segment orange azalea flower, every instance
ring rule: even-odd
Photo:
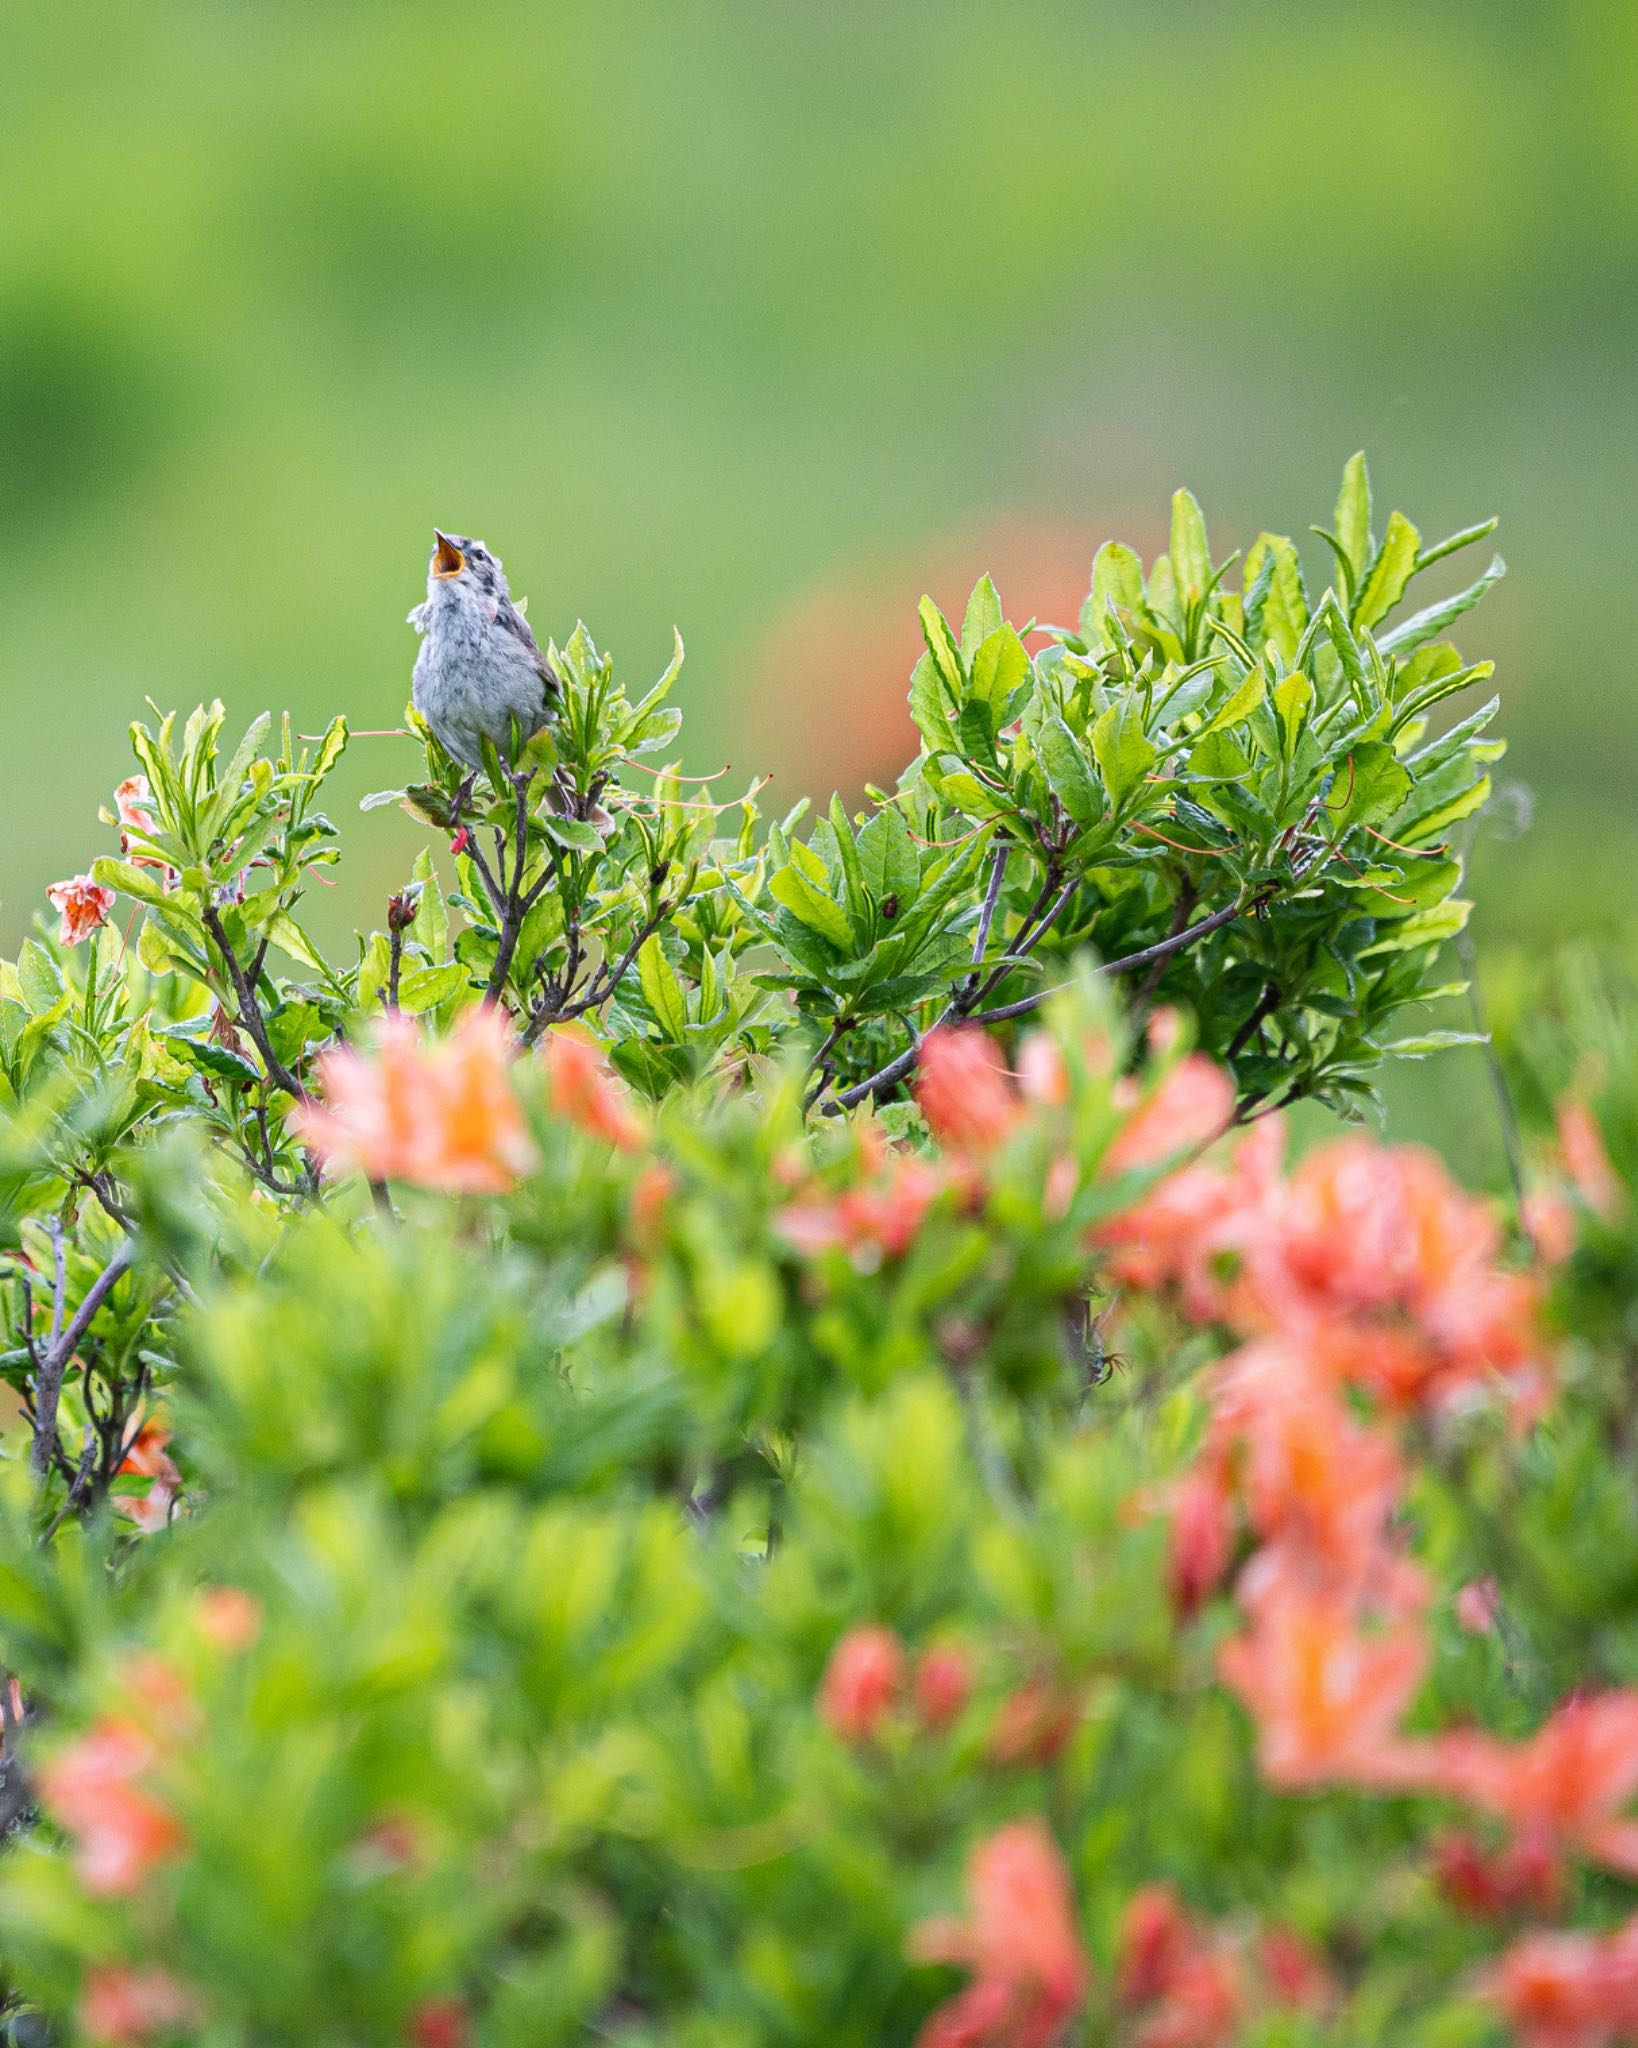
[[[1522,1839],[1552,1841],[1577,1850],[1629,1875],[1638,1875],[1638,1822],[1620,1817],[1638,1789],[1638,1689],[1568,1700],[1530,1739],[1514,1745],[1484,1734],[1461,1732],[1445,1737],[1439,1746],[1439,1789],[1507,1820]]]
[[[132,1721],[103,1719],[93,1730],[59,1750],[38,1772],[39,1793],[47,1811],[75,1841],[75,1864],[86,1891],[96,1896],[125,1896],[138,1892],[151,1870],[186,1846],[186,1833],[175,1817],[141,1782],[158,1757],[153,1739]]]
[[[886,1259],[904,1256],[916,1239],[926,1215],[952,1178],[942,1165],[906,1152],[888,1152],[870,1182],[845,1189],[836,1195],[814,1194],[785,1206],[775,1218],[775,1227],[796,1250],[810,1256],[834,1247],[846,1250],[859,1272],[874,1271]]]
[[[1301,1162],[1246,1245],[1248,1271],[1243,1300],[1249,1318],[1287,1333],[1320,1333],[1361,1382],[1391,1401],[1445,1403],[1468,1381],[1501,1374],[1534,1397],[1536,1284],[1530,1276],[1499,1267],[1500,1233],[1488,1209],[1452,1183],[1438,1158],[1415,1147],[1389,1147],[1351,1136],[1316,1149]],[[1336,1333],[1350,1321],[1357,1327],[1353,1341]]]
[[[1192,1927],[1175,1890],[1166,1883],[1145,1885],[1132,1895],[1123,1913],[1117,1940],[1116,1997],[1121,2006],[1143,2006],[1162,1996],[1176,1976],[1192,1941]]]
[[[47,900],[60,915],[59,942],[69,946],[78,945],[104,924],[117,899],[114,889],[95,883],[89,875],[82,874],[52,885],[46,889]]]
[[[887,1627],[871,1625],[852,1628],[836,1643],[821,1683],[818,1706],[821,1718],[842,1740],[857,1743],[871,1741],[898,1697],[904,1681],[904,1655],[898,1637]]]
[[[1135,1206],[1098,1226],[1095,1242],[1107,1255],[1111,1276],[1122,1284],[1148,1292],[1175,1289],[1185,1313],[1198,1322],[1226,1319],[1232,1314],[1235,1278],[1247,1243],[1261,1227],[1261,1219],[1277,1187],[1284,1137],[1278,1119],[1269,1119],[1253,1127],[1230,1148],[1223,1147],[1163,1177]]]
[[[111,1504],[145,1534],[167,1526],[183,1477],[166,1450],[171,1435],[166,1424],[153,1417],[143,1424],[119,1468],[120,1473],[149,1478],[152,1483],[145,1494],[111,1494]]]
[[[989,1154],[1005,1141],[1019,1121],[1020,1108],[999,1049],[981,1028],[937,1026],[922,1041],[915,1096],[936,1138],[954,1150],[973,1155]]]
[[[1605,1221],[1612,1221],[1621,1211],[1625,1198],[1623,1187],[1610,1161],[1599,1127],[1587,1103],[1573,1096],[1564,1098],[1557,1110],[1557,1129],[1559,1146],[1572,1187],[1585,1207]]]
[[[984,1751],[989,1762],[1004,1767],[1041,1767],[1061,1756],[1081,1722],[1081,1699],[1074,1689],[1060,1679],[1040,1674],[1023,1681],[1000,1703]]]
[[[971,1986],[935,2011],[917,2037],[917,2048],[1051,2048],[1083,2004],[1090,1973],[1081,1939],[1068,1875],[1055,1842],[1040,1821],[1025,1821],[1005,1827],[977,1846],[969,1860],[967,1878],[969,1917],[965,1922],[924,1922],[910,1937],[914,1959],[959,1964],[974,1973]]]
[[[197,1609],[199,1626],[206,1639],[219,1649],[232,1654],[244,1651],[254,1643],[260,1631],[262,1616],[261,1604],[250,1594],[234,1586],[216,1586],[203,1589],[198,1598]]]
[[[912,1689],[916,1712],[924,1728],[935,1732],[946,1728],[959,1717],[971,1696],[973,1681],[971,1659],[958,1643],[932,1646],[921,1655],[914,1673]]]
[[[1398,1622],[1375,1634],[1362,1633],[1346,1601],[1327,1591],[1278,1582],[1263,1593],[1248,1632],[1222,1645],[1218,1670],[1257,1722],[1259,1765],[1269,1783],[1286,1790],[1342,1781],[1389,1789],[1412,1781],[1421,1757],[1398,1736],[1398,1726],[1419,1685],[1428,1655],[1424,1631],[1415,1621]]]
[[[626,1090],[614,1077],[601,1050],[591,1040],[570,1031],[552,1032],[543,1043],[540,1055],[548,1076],[551,1103],[554,1111],[590,1134],[605,1140],[619,1150],[634,1151],[641,1147],[645,1133]]]
[[[1234,1086],[1225,1071],[1201,1055],[1191,1053],[1166,1072],[1145,1097],[1137,1080],[1130,1076],[1117,1085],[1116,1104],[1131,1113],[1106,1154],[1105,1168],[1111,1175],[1155,1166],[1204,1146],[1226,1130],[1234,1113]]]
[[[1522,1938],[1479,1980],[1480,1993],[1496,2006],[1524,2048],[1611,2048],[1616,2041],[1630,2041],[1638,2027],[1638,1920],[1634,1918],[1610,1935],[1535,1932]]]
[[[88,1971],[77,2011],[81,2029],[88,2040],[108,2044],[110,2048],[139,2048],[157,2035],[170,2034],[199,2020],[198,2001],[185,1985],[162,1969],[132,1970],[119,1966],[97,1966]]]
[[[1433,1874],[1442,1893],[1461,1910],[1481,1918],[1498,1919],[1525,1912],[1551,1918],[1561,1909],[1565,1888],[1564,1865],[1554,1843],[1538,1834],[1499,1851],[1488,1851],[1472,1834],[1453,1830],[1438,1837],[1433,1846]]]
[[[1232,1498],[1224,1474],[1216,1461],[1204,1461],[1172,1488],[1168,1578],[1174,1610],[1184,1619],[1191,1618],[1224,1578],[1231,1560],[1234,1540]]]
[[[292,1114],[292,1126],[335,1171],[359,1170],[376,1180],[396,1180],[453,1193],[494,1193],[506,1191],[535,1159],[509,1077],[510,1038],[504,1018],[494,1009],[467,1010],[447,1040],[424,1042],[412,1020],[395,1016],[380,1021],[374,1057],[344,1047],[322,1054],[317,1065],[328,1105],[306,1104]]]

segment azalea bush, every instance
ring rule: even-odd
[[[1313,597],[1289,538],[1216,563],[1187,493],[1160,561],[1104,547],[1078,622],[1009,624],[987,581],[954,625],[929,604],[910,698],[922,745],[894,790],[775,821],[662,763],[678,731],[666,676],[632,695],[582,628],[551,654],[566,686],[559,722],[469,777],[414,730],[418,776],[383,794],[427,821],[431,843],[347,958],[316,944],[300,906],[342,847],[321,793],[348,735],[224,738],[222,708],[138,724],[105,843],[0,977],[0,1232],[9,1420],[0,1438],[0,1978],[13,2039],[94,2043],[905,2044],[950,2048],[1337,2042],[1600,2044],[1638,2038],[1638,1488],[1629,1443],[1638,1103],[1625,1005],[1566,981],[1571,1015],[1507,1033],[1528,1200],[1504,1210],[1459,1189],[1434,1157],[1344,1128],[1292,1158],[1280,1109],[1310,1099],[1358,1122],[1382,1062],[1466,1038],[1444,947],[1465,921],[1459,827],[1485,803],[1493,705],[1429,722],[1439,701],[1484,680],[1444,636],[1500,570],[1412,610],[1412,581],[1489,530],[1429,545],[1397,511],[1378,537],[1357,458],[1326,534],[1331,580]]]

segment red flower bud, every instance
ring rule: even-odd
[[[886,1627],[871,1625],[851,1629],[835,1646],[822,1681],[818,1701],[821,1718],[842,1740],[855,1743],[870,1741],[894,1704],[904,1679],[904,1656],[898,1637]]]
[[[971,1695],[973,1679],[969,1658],[965,1650],[955,1643],[929,1648],[920,1658],[913,1679],[913,1695],[917,1716],[928,1731],[938,1731],[947,1727],[959,1717]]]

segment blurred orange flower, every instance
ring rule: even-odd
[[[501,1013],[487,1007],[468,1010],[443,1042],[426,1042],[408,1017],[387,1017],[377,1027],[374,1056],[343,1047],[322,1055],[317,1066],[328,1103],[303,1105],[292,1114],[291,1125],[334,1171],[360,1170],[373,1180],[396,1180],[453,1193],[504,1193],[534,1162],[534,1153],[509,1076],[510,1034]]]
[[[932,2014],[917,2038],[917,2048],[1047,2048],[1059,2038],[1084,2001],[1090,1973],[1079,1930],[1068,1873],[1053,1838],[1038,1820],[1007,1825],[976,1847],[969,1860],[967,1877],[968,1919],[925,1922],[911,1934],[911,1953],[916,1960],[958,1964],[974,1973],[971,1985]]]
[[[78,2009],[80,2027],[87,2039],[116,2048],[139,2048],[157,2035],[169,2034],[198,2020],[198,2002],[186,1986],[163,1969],[132,1970],[117,1966],[96,1966],[87,1973]]]
[[[57,1752],[38,1771],[39,1794],[47,1811],[73,1839],[76,1867],[87,1892],[97,1896],[125,1896],[137,1892],[153,1868],[185,1847],[186,1833],[175,1817],[141,1782],[157,1760],[155,1741],[132,1721],[107,1719]]]
[[[936,1138],[956,1151],[976,1155],[990,1153],[1004,1142],[1018,1123],[1020,1107],[999,1048],[981,1028],[936,1026],[922,1042],[914,1094]]]
[[[552,1110],[592,1135],[603,1139],[621,1151],[633,1151],[641,1147],[645,1134],[627,1091],[611,1072],[604,1055],[592,1041],[570,1030],[551,1032],[542,1043],[541,1058],[547,1074]]]
[[[93,882],[89,875],[82,874],[49,886],[46,891],[47,900],[60,915],[59,942],[71,946],[78,945],[104,924],[117,899],[115,890]]]
[[[1440,1788],[1470,1804],[1507,1820],[1521,1839],[1554,1841],[1632,1876],[1638,1876],[1638,1821],[1621,1817],[1638,1790],[1638,1689],[1568,1700],[1530,1739],[1514,1745],[1482,1733],[1461,1731],[1440,1741]]]
[[[896,1634],[882,1625],[866,1625],[849,1630],[836,1644],[826,1668],[819,1691],[820,1718],[843,1740],[856,1743],[870,1741],[895,1703],[904,1682],[904,1652]]]
[[[1479,1981],[1480,1993],[1496,2006],[1524,2048],[1612,2048],[1613,2042],[1630,2040],[1638,2026],[1638,1920],[1634,1918],[1610,1935],[1534,1932],[1517,1942]]]
[[[1360,1628],[1347,1602],[1331,1591],[1278,1583],[1264,1593],[1247,1632],[1221,1646],[1218,1671],[1257,1722],[1259,1765],[1269,1783],[1285,1789],[1344,1782],[1388,1789],[1414,1780],[1420,1760],[1398,1733],[1399,1724],[1418,1687],[1428,1657],[1423,1628],[1411,1620],[1368,1634]]]

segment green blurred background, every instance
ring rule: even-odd
[[[941,0],[491,0],[480,8],[406,0],[73,0],[7,5],[0,89],[0,543],[3,547],[0,935],[14,943],[50,882],[107,848],[95,807],[128,766],[123,727],[148,693],[167,706],[222,694],[234,719],[287,705],[308,731],[339,709],[362,727],[399,721],[432,522],[483,535],[501,553],[543,636],[582,615],[639,679],[684,629],[690,765],[775,770],[771,803],[894,772],[906,746],[902,700],[922,588],[953,603],[988,565],[1016,617],[1069,611],[1097,540],[1118,531],[1153,552],[1171,487],[1187,480],[1206,502],[1218,548],[1327,515],[1343,458],[1366,445],[1379,491],[1433,533],[1496,511],[1512,575],[1463,636],[1501,661],[1512,776],[1534,793],[1532,829],[1512,796],[1477,854],[1482,946],[1612,923],[1624,913],[1637,842],[1631,663],[1638,283],[1638,9],[1631,0],[1123,0]],[[1452,1131],[1486,1164],[1478,1057],[1409,1073],[1395,1087],[1402,1127]],[[411,828],[392,811],[354,820],[352,857],[382,891],[398,876]],[[346,795],[405,778],[404,741],[358,741]]]

